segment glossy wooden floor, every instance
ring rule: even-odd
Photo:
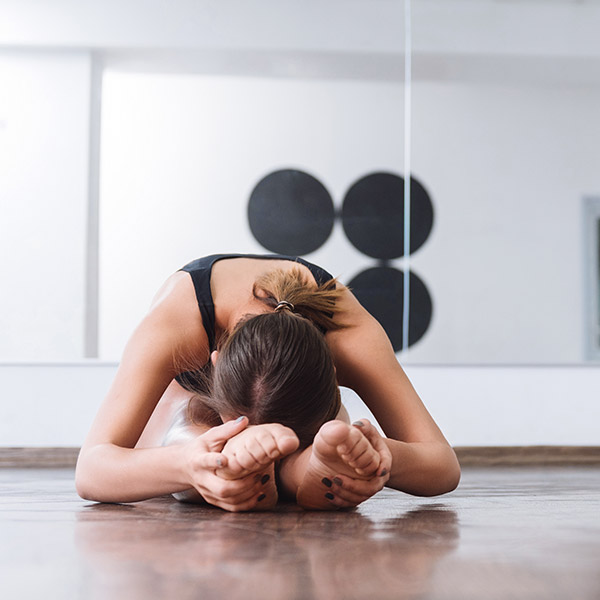
[[[269,514],[230,514],[214,509],[183,505],[165,498],[128,505],[99,505],[82,501],[75,495],[71,470],[0,470],[0,596],[4,599],[127,599],[172,598],[177,600],[222,598],[299,599],[519,599],[596,600],[600,598],[600,469],[506,469],[466,470],[458,491],[438,499],[421,499],[386,490],[354,511],[333,513],[303,512],[289,505]]]

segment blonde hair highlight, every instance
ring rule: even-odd
[[[342,329],[346,326],[334,318],[341,312],[336,307],[336,301],[343,295],[345,288],[336,279],[332,279],[319,286],[311,282],[304,272],[298,268],[294,268],[288,271],[280,269],[273,270],[259,277],[253,285],[253,293],[254,297],[274,310],[283,303],[291,304],[294,310],[285,308],[306,318],[312,322],[323,332]],[[261,291],[265,296],[259,295]]]

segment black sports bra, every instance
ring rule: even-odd
[[[179,270],[189,273],[192,279],[198,304],[204,327],[208,337],[210,352],[216,348],[215,329],[215,311],[210,284],[213,265],[220,260],[232,258],[243,258],[288,260],[299,263],[309,268],[319,286],[334,278],[327,271],[299,257],[283,255],[226,254],[215,254],[194,260]]]

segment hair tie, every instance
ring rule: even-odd
[[[288,301],[282,300],[283,301],[279,301],[274,310],[276,312],[282,309],[288,310],[292,312],[294,312],[294,305]]]

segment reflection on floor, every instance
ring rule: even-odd
[[[371,599],[552,599],[595,600],[600,598],[600,470],[596,469],[467,469],[458,491],[440,498],[423,499],[385,490],[355,511],[331,513],[305,512],[287,504],[274,513],[229,514],[216,509],[182,505],[167,497],[129,505],[100,505],[82,501],[75,495],[71,470],[0,470],[0,588],[3,598],[109,599],[144,600],[151,598],[196,599]]]

